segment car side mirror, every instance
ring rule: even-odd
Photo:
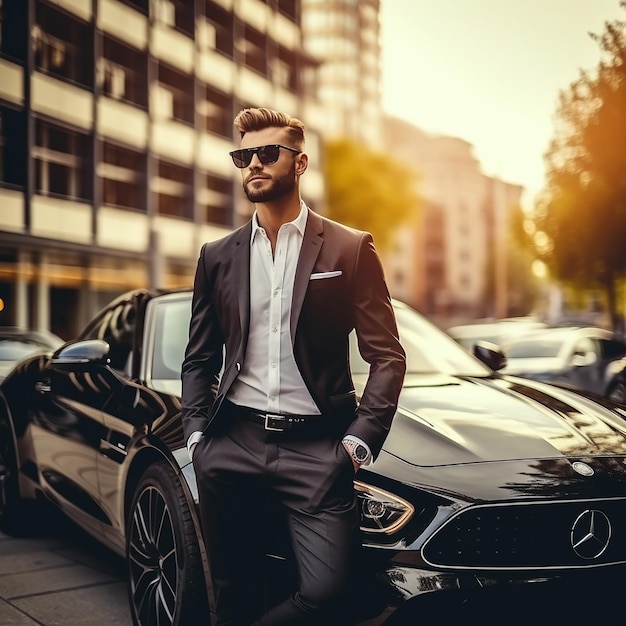
[[[483,340],[479,340],[474,344],[473,351],[474,356],[494,371],[500,370],[506,366],[508,360],[499,346],[490,342]]]
[[[108,365],[110,361],[109,355],[110,347],[106,341],[93,339],[95,340],[85,340],[66,344],[57,350],[52,356],[51,364],[54,369],[63,370],[73,369],[74,370],[82,370],[87,369],[96,365]]]

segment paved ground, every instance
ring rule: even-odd
[[[17,538],[0,533],[0,626],[132,626],[128,605],[126,585],[124,581],[125,567],[123,560],[100,546],[67,520],[60,521],[51,515],[44,531],[33,538]]]

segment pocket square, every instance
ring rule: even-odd
[[[342,275],[342,270],[336,270],[334,271],[322,272],[316,273],[312,273],[309,280],[316,280],[337,277]]]

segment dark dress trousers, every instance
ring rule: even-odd
[[[349,583],[351,558],[358,522],[353,485],[354,469],[340,439],[350,433],[368,444],[374,457],[380,452],[395,413],[405,370],[405,355],[398,339],[397,327],[382,267],[370,235],[335,223],[309,210],[295,277],[290,326],[295,360],[304,382],[321,414],[313,431],[293,429],[284,434],[268,431],[225,398],[245,359],[250,313],[250,256],[251,222],[220,240],[202,246],[195,277],[189,341],[182,369],[183,424],[186,437],[199,430],[204,433],[193,457],[198,482],[201,514],[218,611],[217,624],[251,624],[254,616],[248,611],[254,605],[241,596],[253,597],[260,581],[246,579],[247,565],[236,560],[253,559],[257,510],[250,508],[249,496],[265,492],[285,508],[299,577],[299,590],[289,599],[259,619],[257,624],[349,624],[349,617],[331,618],[332,598],[341,596]],[[358,403],[349,367],[349,333],[356,328],[360,353],[371,367],[367,382]]]

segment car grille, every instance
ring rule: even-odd
[[[442,568],[500,570],[523,570],[577,568],[586,568],[626,562],[626,498],[604,500],[530,503],[476,506],[460,511],[428,539],[422,550],[422,557],[431,565]]]

